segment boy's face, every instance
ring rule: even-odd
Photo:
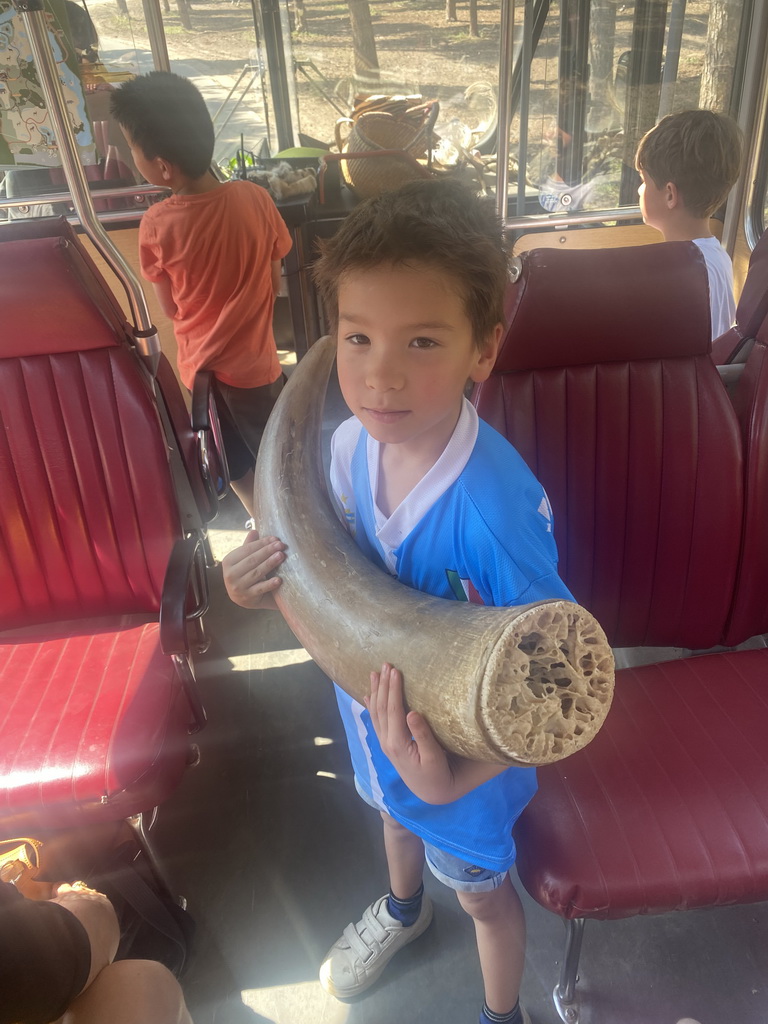
[[[648,173],[641,169],[642,183],[638,189],[639,203],[644,223],[661,230],[666,222],[669,210],[667,195],[667,186],[658,187]]]
[[[346,274],[339,283],[338,372],[341,391],[349,407],[373,438],[383,443],[403,445],[403,453],[438,458],[454,430],[460,412],[465,385],[469,379],[476,382],[486,379],[493,366],[503,326],[498,325],[483,352],[474,346],[471,325],[465,310],[461,283],[438,269],[425,266],[384,266]]]

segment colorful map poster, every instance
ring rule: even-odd
[[[23,167],[56,167],[61,165],[54,133],[32,56],[23,18],[7,0],[0,0],[0,170]],[[64,6],[61,0],[46,0],[46,16],[54,58],[57,64],[69,115],[83,164],[95,164],[97,159],[93,133],[86,111],[84,90],[79,76],[77,59],[71,40]]]

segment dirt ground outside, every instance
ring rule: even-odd
[[[348,112],[350,95],[359,90],[423,94],[424,98],[447,100],[474,82],[482,81],[495,89],[498,72],[499,42],[499,3],[478,3],[479,38],[470,38],[466,4],[460,2],[457,23],[446,23],[444,0],[385,0],[370,5],[380,67],[379,80],[356,78],[348,4],[343,0],[305,0],[307,31],[296,32],[293,17],[291,39],[293,60],[297,63],[296,80],[301,132],[330,143],[339,111]],[[195,0],[189,5],[192,30],[183,28],[176,3],[171,0],[169,12],[163,16],[169,52],[174,60],[203,60],[211,63],[213,70],[231,73],[258,54],[258,43],[250,4],[242,0]],[[149,47],[140,0],[126,0],[129,17],[120,14],[116,0],[107,0],[92,7],[100,34],[123,39],[127,46]]]

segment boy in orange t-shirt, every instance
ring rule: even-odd
[[[183,383],[191,390],[197,370],[212,370],[215,396],[233,488],[251,516],[253,512],[253,467],[265,424],[284,384],[272,328],[274,301],[280,282],[281,260],[291,248],[290,236],[268,192],[250,181],[219,182],[210,172],[215,132],[202,95],[190,81],[168,72],[152,72],[125,83],[111,95],[112,112],[124,132],[138,170],[150,183],[170,187],[173,195],[145,211],[138,229],[142,275],[153,284],[162,309],[173,321],[178,347],[178,370]]]

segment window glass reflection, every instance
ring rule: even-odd
[[[522,83],[515,83],[515,114],[510,131],[510,211],[516,214],[606,209],[637,205],[638,177],[634,169],[634,155],[639,140],[663,115],[697,107],[729,112],[743,4],[724,0],[709,2],[643,0],[621,3],[611,0],[554,0],[550,3],[516,4],[515,62]],[[517,155],[525,167],[524,185],[520,182]],[[522,45],[527,31],[528,50]]]

